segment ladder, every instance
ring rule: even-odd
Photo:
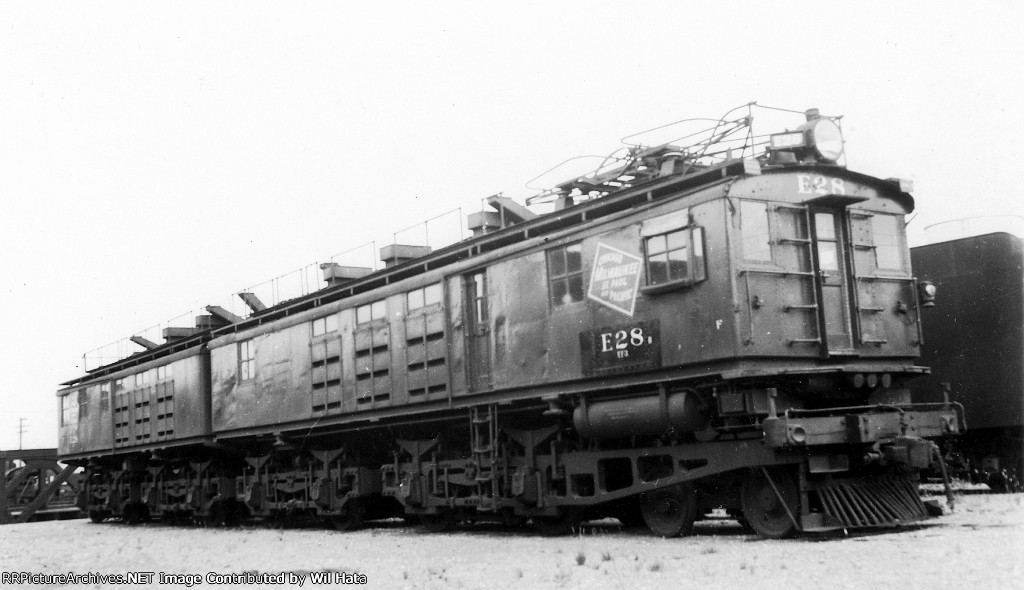
[[[479,509],[497,511],[499,503],[500,487],[498,483],[498,440],[497,407],[494,403],[484,406],[475,406],[471,408],[471,440],[472,456],[477,466],[475,477],[477,488],[477,494],[480,499]]]

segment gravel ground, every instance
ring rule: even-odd
[[[170,527],[156,524],[134,527],[111,523],[98,525],[79,520],[0,526],[0,572],[27,572],[36,574],[159,572],[202,576],[201,587],[224,587],[207,579],[207,574],[293,573],[292,581],[304,576],[304,588],[316,586],[309,573],[328,571],[363,575],[369,588],[490,588],[516,586],[530,588],[737,588],[748,586],[763,590],[799,588],[962,588],[966,586],[988,589],[1019,588],[1024,584],[1024,494],[1005,495],[967,495],[958,497],[955,511],[921,526],[863,534],[819,536],[783,541],[763,540],[745,533],[731,520],[700,521],[693,537],[666,540],[601,522],[572,537],[543,538],[529,529],[507,530],[481,525],[446,534],[431,534],[393,522],[377,523],[357,532],[341,533],[327,530],[248,527],[232,530]],[[84,587],[113,587],[118,584],[87,582]],[[172,587],[154,578],[152,587]],[[48,587],[26,583],[20,587]]]

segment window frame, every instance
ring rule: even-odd
[[[155,377],[156,381],[160,381],[172,378],[173,376],[172,363],[168,363],[170,364],[163,365],[156,368],[156,372]]]
[[[254,339],[250,338],[238,342],[238,378],[239,382],[251,381],[255,379],[255,354]]]
[[[545,250],[545,263],[547,276],[548,298],[549,309],[553,310],[583,302],[587,300],[583,258],[583,241],[577,241]],[[558,282],[565,282],[565,294],[571,296],[571,279],[579,278],[580,292],[580,298],[573,298],[569,301],[556,301],[554,285]],[[569,270],[569,248],[577,247],[579,251],[579,269]],[[552,254],[557,253],[561,254],[564,270],[556,276],[552,269]]]
[[[78,389],[77,396],[77,406],[78,410],[77,415],[77,422],[81,423],[84,419],[88,419],[90,410],[89,395],[89,388]]]
[[[707,280],[707,260],[704,227],[693,224],[648,235],[642,235],[642,247],[644,263],[645,283],[640,289],[643,294],[654,294],[684,288],[688,288]],[[686,261],[687,267],[685,276],[673,280],[669,274],[669,280],[654,284],[650,283],[652,275],[650,268],[651,258],[649,251],[649,241],[659,237],[665,237],[667,247],[668,235],[685,232],[685,248],[666,249],[655,254],[660,255],[685,249],[687,253]]]
[[[71,420],[72,409],[78,409],[72,407],[73,403],[77,405],[77,397],[80,390],[74,390],[61,397],[61,424],[60,422],[61,427],[68,426],[78,422],[77,411],[74,420]]]
[[[339,328],[339,321],[337,313],[313,319],[310,323],[311,327],[311,338],[320,338],[337,332]]]
[[[875,272],[882,275],[908,276],[910,272],[906,254],[906,234],[900,230],[901,219],[899,215],[885,213],[871,212],[869,223],[870,228],[874,262]],[[878,238],[880,234],[876,231],[877,227],[876,223],[882,219],[891,220],[894,233],[890,234],[894,239],[894,244],[880,244]],[[883,250],[894,251],[899,261],[899,267],[884,266],[880,264],[879,252]]]
[[[388,317],[388,312],[387,297],[362,305],[355,307],[356,326],[366,325],[381,321],[386,321]],[[364,309],[368,311],[370,316],[368,319],[361,319],[361,313]],[[375,315],[378,309],[382,310],[380,315]]]
[[[740,221],[738,230],[740,250],[739,257],[742,264],[747,265],[776,266],[775,238],[775,231],[773,227],[773,202],[750,199],[740,199],[738,208]],[[744,224],[748,213],[743,209],[750,205],[764,206],[764,218],[766,234],[767,258],[753,258],[748,256],[748,250],[746,244],[747,235],[744,230]]]
[[[423,312],[423,310],[430,310],[442,304],[444,300],[444,292],[442,283],[438,282],[429,284],[419,288],[411,290],[405,293],[405,299],[406,311],[410,314]],[[428,290],[434,296],[436,291],[436,300],[428,301]],[[416,306],[413,303],[413,296],[418,296],[419,302]]]

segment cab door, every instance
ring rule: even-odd
[[[813,262],[817,285],[819,306],[819,323],[823,328],[824,339],[823,344],[828,355],[848,355],[857,353],[854,343],[853,324],[851,320],[851,310],[849,285],[848,240],[845,231],[845,211],[841,209],[831,209],[811,208]]]

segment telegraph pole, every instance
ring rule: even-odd
[[[23,433],[27,430],[24,424],[26,420],[25,418],[18,418],[19,426],[18,424],[19,446],[19,450],[22,450],[22,437]]]

